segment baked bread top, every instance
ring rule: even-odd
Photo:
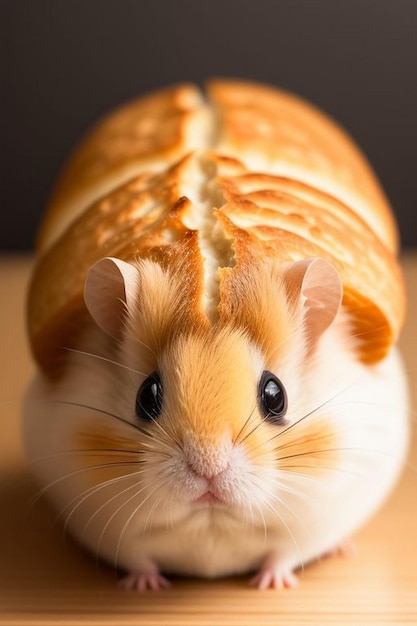
[[[344,285],[344,303],[352,315],[353,333],[362,339],[358,342],[359,357],[368,364],[382,359],[399,335],[405,312],[404,286],[397,260],[398,236],[391,209],[365,157],[341,128],[314,107],[293,95],[263,85],[227,80],[214,80],[208,84],[205,97],[193,85],[181,85],[160,91],[127,104],[98,124],[78,147],[60,176],[40,231],[37,259],[29,291],[28,314],[29,333],[34,355],[42,367],[50,372],[62,354],[62,346],[71,346],[88,315],[83,302],[83,287],[88,268],[103,256],[114,256],[131,262],[140,257],[153,258],[165,266],[182,265],[195,276],[197,297],[190,303],[213,319],[227,289],[227,272],[238,272],[260,259],[271,258],[282,264],[314,256],[328,259],[337,268]]]

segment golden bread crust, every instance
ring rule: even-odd
[[[205,115],[203,99],[197,88],[191,85],[183,85],[158,91],[150,95],[138,98],[115,111],[98,123],[74,151],[59,177],[38,237],[38,249],[42,253],[76,216],[80,214],[97,199],[142,171],[164,169],[195,147],[193,132],[194,124]]]
[[[366,158],[343,129],[325,114],[302,99],[286,92],[262,85],[237,81],[226,81],[219,80],[208,83],[208,94],[219,115],[219,129],[216,146],[217,151],[239,158],[251,170],[294,178],[326,192],[343,201],[360,214],[373,228],[388,248],[395,251],[398,243],[397,229],[386,198]]]
[[[46,371],[52,372],[62,355],[62,347],[70,347],[89,318],[83,302],[83,287],[87,271],[100,257],[113,256],[132,262],[140,258],[152,258],[188,281],[191,312],[197,319],[202,317],[205,282],[219,282],[218,310],[224,317],[233,290],[252,265],[269,258],[280,265],[317,255],[330,261],[340,273],[344,287],[344,303],[352,315],[354,333],[361,337],[359,357],[368,364],[381,360],[398,337],[405,314],[404,286],[396,257],[397,233],[391,210],[366,160],[345,133],[328,118],[300,99],[272,88],[235,81],[213,81],[207,89],[211,105],[207,105],[196,88],[186,85],[161,91],[127,105],[99,124],[76,152],[61,176],[41,231],[39,254],[29,291],[28,314],[29,334],[35,358]],[[208,255],[216,267],[214,274],[207,271]],[[214,239],[213,231],[223,243],[221,247]]]

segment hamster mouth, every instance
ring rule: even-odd
[[[223,505],[225,505],[224,501],[217,496],[209,490],[202,495],[196,499],[195,499],[193,503],[196,504]]]

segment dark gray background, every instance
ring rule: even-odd
[[[201,81],[212,75],[249,78],[276,84],[299,93],[325,109],[340,121],[358,141],[372,162],[397,213],[404,246],[417,245],[417,0],[1,0],[2,83],[1,114],[3,141],[0,167],[2,184],[0,235],[0,249],[26,249],[30,247],[53,180],[72,146],[98,116],[127,99],[151,89],[182,80]]]

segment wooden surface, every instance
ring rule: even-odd
[[[100,565],[63,536],[61,528],[53,524],[54,515],[42,500],[31,506],[31,500],[36,491],[26,467],[20,436],[20,418],[22,395],[33,370],[25,339],[23,306],[30,259],[4,257],[0,259],[1,315],[0,398],[1,415],[0,438],[0,624],[30,625],[41,624],[67,625],[78,624],[133,624],[185,626],[222,625],[333,625],[357,624],[388,625],[417,624],[417,441],[412,442],[409,463],[397,489],[385,506],[357,537],[358,554],[352,558],[332,557],[311,565],[301,574],[299,587],[290,590],[261,592],[247,588],[246,578],[212,582],[175,580],[170,590],[140,594],[122,592],[117,588],[115,572]],[[403,259],[409,294],[409,317],[401,342],[410,379],[414,410],[417,405],[417,254],[408,253]]]

